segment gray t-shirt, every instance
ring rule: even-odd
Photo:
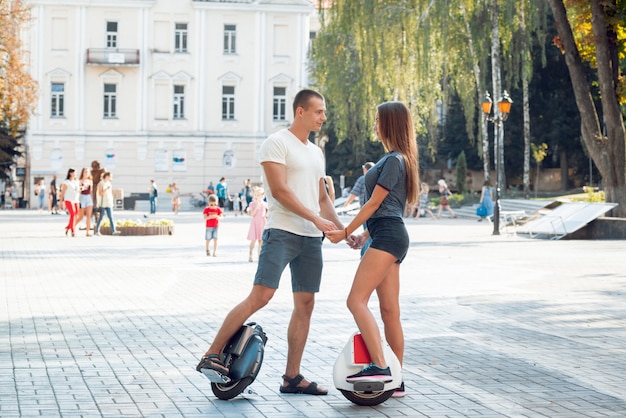
[[[392,151],[379,160],[365,175],[366,202],[370,198],[376,185],[379,185],[390,192],[385,198],[378,209],[370,218],[391,217],[397,217],[402,218],[404,213],[406,202],[407,193],[406,170],[404,158],[399,152]]]

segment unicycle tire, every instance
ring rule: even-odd
[[[395,389],[386,391],[366,392],[358,392],[348,391],[343,389],[339,389],[345,398],[358,405],[365,406],[373,406],[378,405],[384,402],[390,398],[394,394]]]
[[[254,377],[246,377],[242,379],[230,384],[215,383],[211,383],[211,388],[213,393],[218,399],[223,400],[229,400],[236,397],[241,393],[254,381]]]

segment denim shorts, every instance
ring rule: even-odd
[[[205,240],[218,239],[218,228],[216,227],[213,228],[207,227],[205,231]]]
[[[396,263],[401,263],[405,257],[407,253],[409,245],[409,236],[402,218],[394,217],[382,217],[380,218],[370,218],[367,222],[367,226],[372,241],[369,248],[374,248],[391,254],[397,258]]]
[[[93,206],[93,200],[91,195],[89,194],[80,194],[79,198],[80,208],[86,208],[90,206]]]
[[[254,285],[259,284],[277,290],[282,273],[289,263],[291,274],[292,291],[314,293],[319,291],[323,264],[322,253],[322,237],[310,237],[302,236],[278,229],[265,229],[262,235],[263,242],[259,259],[258,266],[254,281]]]

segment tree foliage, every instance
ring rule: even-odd
[[[619,106],[619,88],[620,80],[619,61],[615,59],[624,48],[616,35],[620,23],[612,18],[620,9],[617,0],[589,0],[589,18],[592,27],[597,70],[591,80],[587,75],[584,64],[565,5],[563,0],[548,0],[554,15],[558,33],[558,43],[564,54],[572,82],[575,99],[581,116],[582,136],[588,151],[602,175],[607,201],[620,204],[613,212],[617,216],[626,217],[626,133],[624,125],[624,118]],[[592,85],[596,81],[600,95],[600,115],[592,96]]]
[[[24,55],[19,34],[21,25],[28,21],[29,11],[20,0],[12,0],[8,1],[0,1],[0,52],[0,167],[0,178],[6,178],[6,171],[13,163],[16,156],[20,155],[19,146],[19,140],[22,135],[32,111],[36,103],[36,83],[30,76],[23,62]]]
[[[466,189],[467,165],[464,151],[461,151],[457,159],[456,168],[456,184],[457,192],[461,194],[465,193]]]
[[[365,160],[365,143],[373,138],[373,126],[376,106],[383,101],[400,100],[410,106],[417,132],[426,132],[425,124],[435,112],[434,104],[439,94],[440,69],[431,67],[431,62],[442,62],[432,56],[444,54],[437,48],[430,48],[430,37],[423,37],[418,27],[426,21],[420,23],[419,14],[428,13],[429,2],[421,0],[400,0],[383,2],[368,0],[356,2],[351,0],[335,0],[332,8],[320,10],[321,29],[313,45],[312,72],[315,83],[326,98],[334,121],[334,128],[339,143],[345,140],[351,141],[356,162]]]
[[[488,85],[491,49],[491,0],[409,0],[365,1],[335,0],[330,9],[320,9],[321,29],[314,43],[312,59],[312,72],[318,88],[325,94],[334,111],[330,116],[334,119],[338,143],[351,139],[358,160],[362,160],[363,142],[372,138],[372,126],[375,106],[382,101],[392,99],[405,101],[412,110],[419,137],[425,141],[419,146],[427,152],[421,157],[433,159],[459,131],[447,130],[448,109],[453,101],[460,100],[460,106],[454,109],[464,116],[465,132],[471,146],[476,148],[478,155],[486,158],[485,172],[489,172],[489,151],[485,125],[481,125],[481,141],[476,141],[477,121],[480,117],[478,105]],[[533,42],[527,41],[522,56],[520,36],[535,37],[538,31],[518,31],[511,21],[517,22],[519,1],[508,0],[504,2],[498,26],[502,26],[502,43],[508,65],[512,77],[520,74],[520,64],[528,55]],[[527,20],[533,29],[543,27],[541,13],[545,8],[543,0],[523,0],[529,10]]]

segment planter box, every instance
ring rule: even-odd
[[[117,227],[116,230],[119,231],[121,236],[136,236],[159,235],[173,235],[174,231],[174,225],[161,225],[159,226],[131,226]],[[100,228],[100,233],[103,235],[111,235],[111,228],[108,226],[104,226]]]

